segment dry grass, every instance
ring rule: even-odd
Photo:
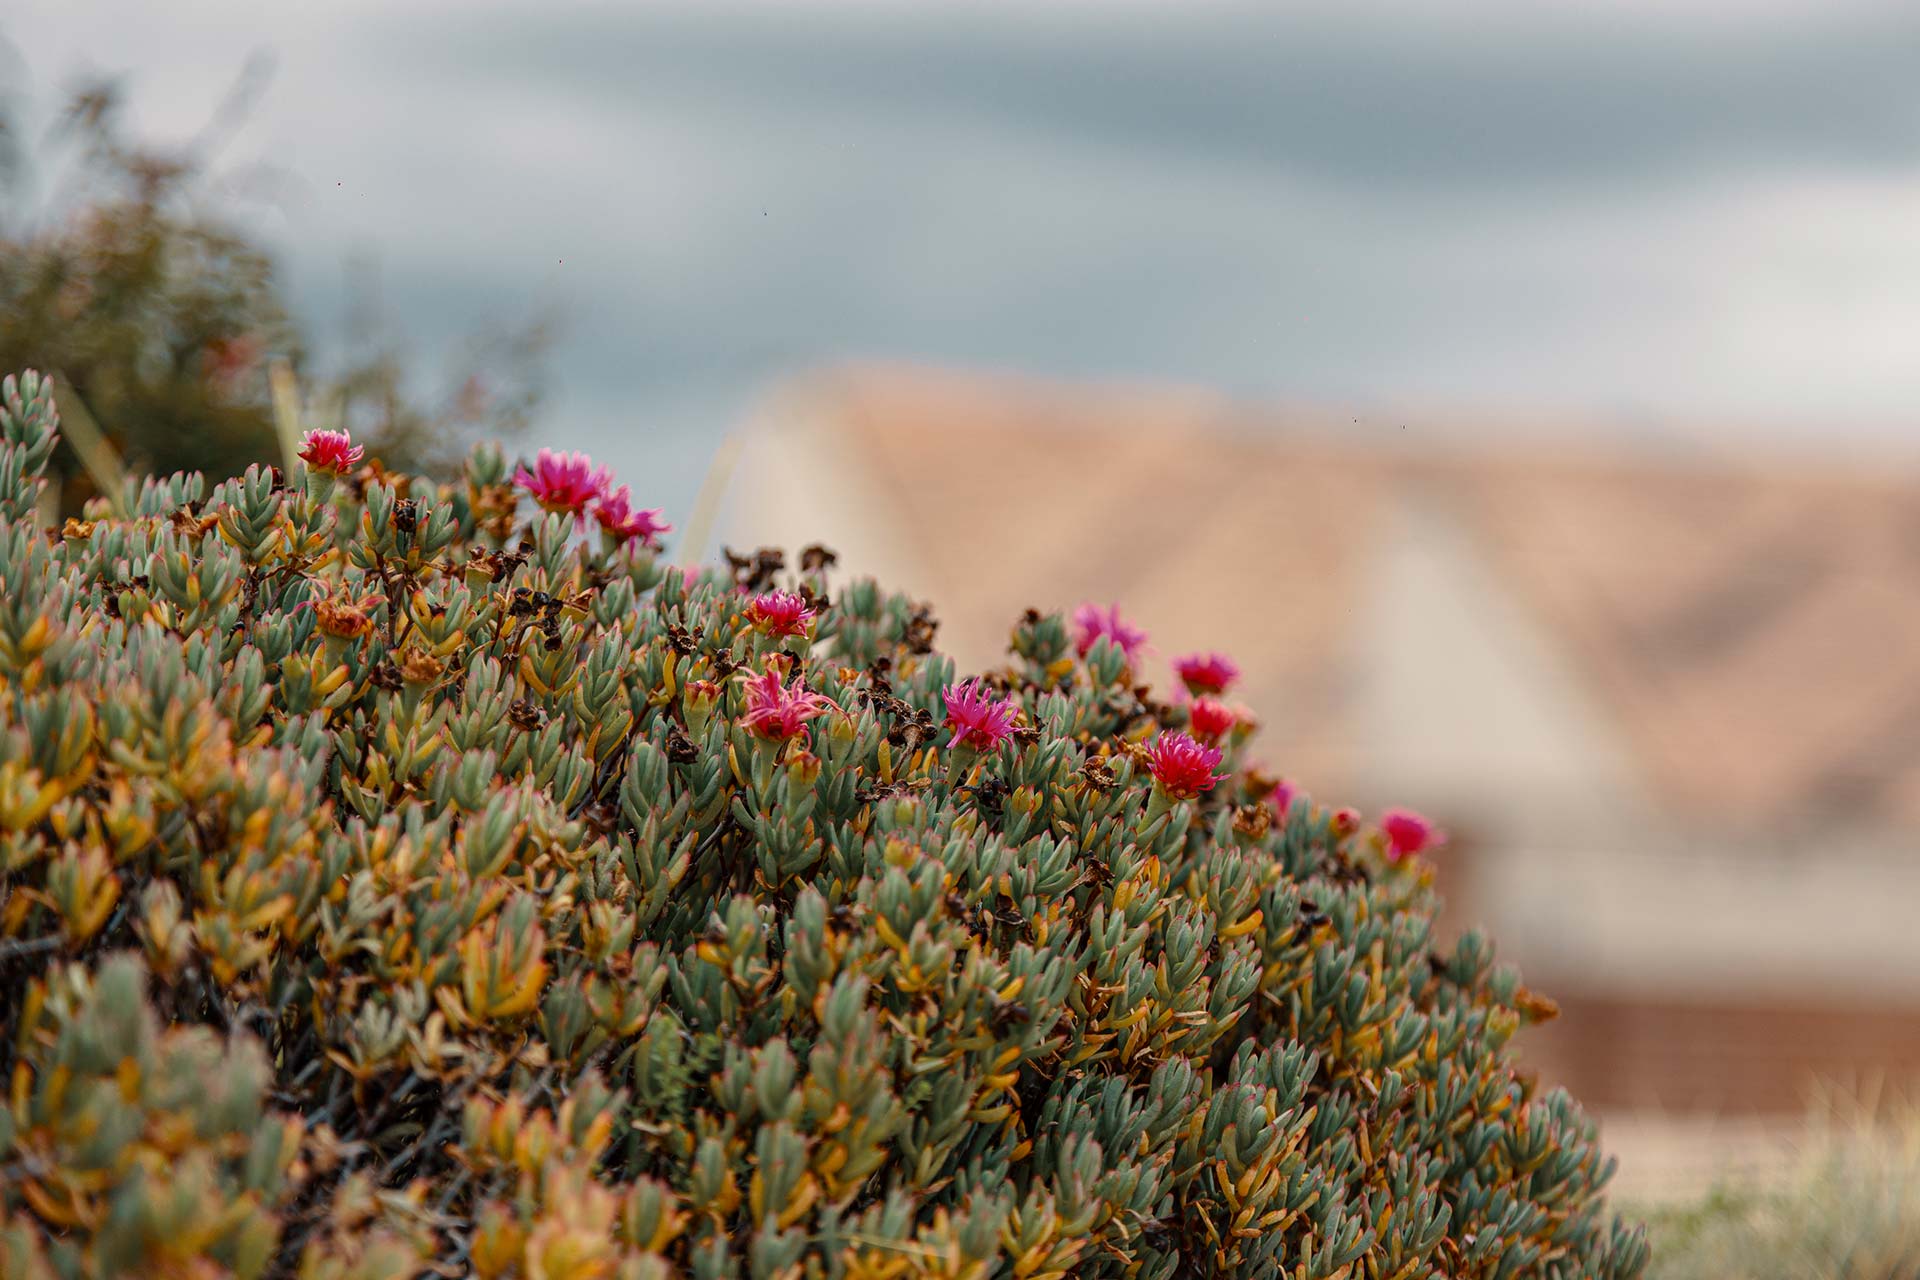
[[[1815,1105],[1791,1164],[1767,1176],[1749,1175],[1725,1180],[1696,1201],[1645,1209],[1654,1253],[1650,1274],[1658,1280],[1920,1280],[1920,1098],[1910,1096],[1888,1103],[1877,1092],[1860,1095],[1825,1094]]]

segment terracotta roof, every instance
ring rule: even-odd
[[[1245,699],[1262,710],[1272,752],[1304,776],[1351,777],[1357,571],[1386,512],[1409,495],[1440,506],[1465,526],[1501,579],[1564,647],[1597,703],[1612,715],[1656,794],[1693,812],[1751,821],[1920,822],[1920,476],[1817,469],[1800,462],[1610,455],[1507,441],[1430,450],[1419,433],[1357,431],[1326,415],[1251,412],[1215,397],[1170,389],[1090,390],[908,368],[850,370],[814,384],[904,540],[948,617],[942,641],[960,657],[990,662],[1004,645],[1006,625],[1029,605],[1058,608],[1083,598],[1122,601],[1167,652],[1219,646],[1250,664]]]

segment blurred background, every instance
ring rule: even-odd
[[[329,5],[14,0],[0,20],[0,364],[52,366],[134,463],[226,469],[272,453],[269,366],[289,360],[317,416],[350,421],[396,465],[441,466],[474,436],[588,450],[682,524],[707,493],[689,560],[732,544],[829,542],[849,566],[938,601],[957,656],[990,664],[1020,609],[1113,600],[1152,631],[1161,656],[1217,645],[1241,661],[1271,767],[1322,797],[1423,805],[1455,833],[1442,865],[1452,928],[1482,922],[1567,1015],[1535,1036],[1534,1061],[1597,1109],[1634,1195],[1682,1196],[1727,1170],[1789,1158],[1814,1089],[1898,1090],[1920,1057],[1920,447],[1920,8],[1823,0],[1325,5],[670,5],[342,0]]]

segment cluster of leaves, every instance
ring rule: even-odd
[[[75,92],[43,145],[31,151],[20,144],[22,105],[0,101],[0,141],[16,144],[0,161],[0,370],[35,362],[66,380],[108,439],[136,470],[201,469],[220,476],[277,456],[268,371],[273,358],[301,365],[306,344],[285,303],[271,257],[240,221],[222,211],[234,198],[214,183],[214,153],[246,105],[257,77],[247,77],[227,110],[199,138],[167,148],[131,137],[121,123],[121,93],[112,81],[92,81]],[[535,401],[545,336],[541,326],[475,338],[471,367],[456,367],[450,396],[425,398],[409,385],[395,346],[380,339],[376,315],[354,317],[355,344],[318,396],[323,416],[373,437],[391,464],[457,469],[460,457],[443,458],[440,442],[515,432]],[[63,449],[52,462],[63,511],[74,511],[93,490],[89,477]],[[58,189],[37,193],[33,181],[43,174],[64,176]]]
[[[570,513],[523,512],[499,451],[477,449],[457,483],[313,468],[146,480],[57,530],[30,521],[57,422],[46,384],[6,382],[0,453],[0,1063],[11,1089],[0,1119],[0,1269],[11,1277],[272,1275],[357,1280],[439,1273],[574,1280],[692,1277],[1634,1277],[1646,1263],[1642,1236],[1606,1213],[1594,1130],[1569,1099],[1514,1071],[1507,1041],[1542,1009],[1476,934],[1436,951],[1430,868],[1388,858],[1381,834],[1298,798],[1278,813],[1243,758],[1253,726],[1234,727],[1218,785],[1170,794],[1151,775],[1148,743],[1192,714],[1134,684],[1123,649],[1105,638],[1079,656],[1062,617],[1028,614],[987,685],[1018,714],[984,749],[938,730],[953,672],[927,608],[863,581],[835,582],[830,554],[740,556],[698,574],[664,565],[642,540],[586,539]],[[802,689],[803,731],[749,714],[769,671]],[[782,580],[806,608],[755,607]]]

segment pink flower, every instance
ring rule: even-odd
[[[948,686],[942,693],[947,710],[946,724],[954,730],[949,749],[964,743],[977,750],[992,750],[1011,735],[1018,712],[1011,701],[996,698],[986,684],[977,677]]]
[[[774,637],[804,636],[817,612],[801,595],[784,591],[773,591],[755,597],[748,605],[747,614],[756,628]]]
[[[1359,811],[1350,807],[1343,807],[1333,812],[1330,822],[1330,832],[1337,839],[1342,839],[1351,835],[1359,828],[1361,817]]]
[[[364,447],[353,445],[349,433],[343,430],[313,430],[305,434],[298,455],[313,469],[341,475],[359,463],[364,454]]]
[[[1413,810],[1394,808],[1381,813],[1379,827],[1387,842],[1386,855],[1390,861],[1397,862],[1445,844],[1445,834],[1427,818]]]
[[[661,519],[660,509],[632,510],[629,488],[624,485],[600,495],[593,513],[595,519],[603,530],[622,544],[638,539],[644,547],[652,548],[658,545],[658,535],[670,531],[674,527]]]
[[[1145,632],[1122,619],[1116,605],[1110,605],[1105,609],[1091,603],[1084,603],[1075,610],[1072,620],[1076,633],[1076,650],[1083,658],[1101,638],[1111,639],[1122,651],[1130,663],[1135,660],[1148,638]]]
[[[1238,665],[1225,655],[1217,652],[1191,654],[1175,658],[1172,664],[1175,672],[1189,693],[1196,695],[1218,695],[1225,692],[1241,675]]]
[[[517,468],[514,479],[541,507],[550,512],[568,512],[582,515],[589,504],[604,496],[611,482],[611,474],[605,467],[595,468],[589,456],[580,452],[558,452],[543,448],[538,451],[534,471],[530,473],[523,465]]]
[[[749,730],[771,739],[785,741],[806,733],[806,722],[835,707],[829,699],[806,688],[803,677],[796,676],[790,684],[783,683],[779,664],[770,661],[762,675],[743,678],[746,688],[746,709],[741,721]]]
[[[1238,722],[1238,717],[1233,709],[1211,698],[1197,698],[1189,709],[1191,731],[1197,737],[1206,741],[1215,741],[1224,736]]]
[[[1218,780],[1214,772],[1224,756],[1220,748],[1202,744],[1185,732],[1161,733],[1149,749],[1149,771],[1165,792],[1174,799],[1189,799],[1204,791],[1211,790]]]
[[[1296,798],[1303,794],[1295,784],[1288,780],[1282,779],[1277,782],[1267,798],[1282,819],[1288,815]]]

